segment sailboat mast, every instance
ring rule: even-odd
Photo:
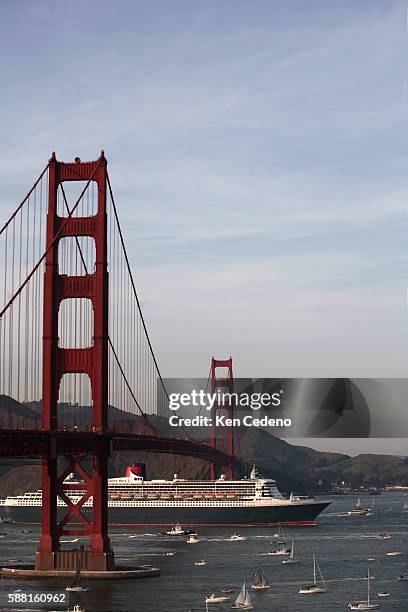
[[[369,569],[368,569],[367,586],[368,591],[367,600],[368,606],[370,603],[370,574]]]
[[[316,586],[316,564],[315,555],[313,555],[313,563],[314,579],[314,583]]]

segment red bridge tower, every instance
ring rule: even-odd
[[[49,164],[49,190],[44,288],[43,385],[42,429],[51,433],[58,431],[57,403],[62,376],[67,373],[82,373],[89,376],[92,394],[92,428],[94,432],[102,434],[96,450],[87,455],[75,454],[65,455],[68,466],[61,471],[56,445],[50,444],[50,451],[42,466],[42,533],[36,558],[36,570],[75,570],[79,557],[82,569],[99,571],[113,569],[114,559],[108,536],[107,503],[108,499],[107,486],[109,449],[106,435],[108,400],[108,290],[106,197],[107,175],[107,163],[103,151],[98,161],[83,163],[77,158],[75,163],[65,163],[57,161],[54,153]],[[59,348],[58,314],[61,302],[70,298],[88,298],[92,304],[94,316],[93,344],[86,348]],[[69,216],[59,217],[57,207],[57,187],[65,181],[95,181],[99,198],[96,214],[88,217]],[[59,275],[58,260],[59,243],[62,238],[91,237],[95,243],[96,260],[94,272],[82,276]],[[76,505],[68,498],[63,489],[64,480],[70,472],[75,472],[81,476],[85,484],[79,487],[86,492]],[[89,537],[89,548],[72,551],[60,550],[60,537],[65,534]],[[59,522],[57,515],[57,502],[58,496],[67,504],[66,515]],[[94,502],[91,517],[85,517],[81,510],[83,505],[91,496]],[[91,468],[85,468],[83,463],[86,458]],[[79,488],[74,483],[70,488]]]
[[[219,428],[216,424],[216,414],[226,413],[227,418],[234,418],[235,411],[233,402],[219,404],[216,402],[211,410],[212,426],[210,444],[213,448],[217,448],[221,442],[227,447],[222,449],[232,458],[234,454],[234,429],[232,426],[227,428]],[[214,394],[218,391],[221,393],[228,393],[232,394],[234,389],[233,381],[232,358],[225,360],[218,360],[213,357],[211,364],[211,393]],[[216,373],[217,368],[227,368],[227,373],[225,378],[217,378]],[[231,464],[225,467],[226,475],[228,479],[233,479],[233,468]],[[214,479],[218,476],[216,472],[217,468],[216,464],[211,463],[211,478]],[[224,437],[219,433],[227,430],[225,444]]]

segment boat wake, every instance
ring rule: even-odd
[[[79,541],[79,538],[74,538],[76,539],[66,540],[60,540],[61,543],[75,543]]]
[[[212,542],[224,542],[225,540],[225,538],[209,538],[205,541]]]

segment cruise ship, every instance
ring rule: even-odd
[[[175,473],[173,480],[146,480],[143,475],[143,466],[128,466],[123,477],[108,479],[108,500],[109,524],[115,526],[150,526],[157,525],[168,526],[177,523],[189,526],[266,526],[279,524],[284,525],[314,525],[317,517],[331,502],[316,501],[312,498],[292,495],[286,499],[279,491],[275,480],[261,477],[254,466],[249,478],[238,480],[228,480],[223,476],[216,480],[191,480],[179,478]],[[27,523],[37,523],[41,521],[42,490],[16,496],[11,496],[0,500],[0,516],[4,519]],[[83,484],[70,475],[64,482],[65,492],[75,505],[86,491],[77,486]],[[92,512],[92,497],[83,504],[81,512],[85,515]],[[65,503],[58,497],[58,509],[61,519],[64,514]]]

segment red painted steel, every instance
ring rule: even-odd
[[[218,360],[213,357],[211,364],[211,393],[213,394],[219,391],[232,394],[234,389],[233,380],[232,358],[225,360]],[[216,449],[220,441],[219,430],[216,424],[216,414],[227,413],[227,418],[234,418],[235,411],[233,401],[223,405],[219,405],[216,401],[211,411],[212,425],[210,443],[211,447]],[[234,431],[232,426],[227,428],[226,447],[224,451],[231,459],[234,454]],[[232,480],[233,476],[233,466],[231,460],[225,467],[226,477]],[[216,375],[217,368],[227,368],[227,376],[222,379],[218,379]],[[215,463],[211,463],[211,478],[214,479],[217,477],[216,469],[217,467]]]
[[[57,404],[61,379],[65,373],[85,373],[90,377],[93,407],[92,414],[92,428],[94,433],[105,434],[107,429],[108,391],[108,284],[106,196],[107,174],[107,162],[103,153],[97,161],[83,163],[78,160],[73,163],[65,163],[57,161],[54,153],[49,163],[49,192],[48,199],[46,256],[44,282],[43,390],[43,406],[42,429],[49,432],[58,432]],[[87,455],[66,455],[69,466],[62,474],[58,474],[57,447],[50,451],[42,466],[43,488],[42,531],[36,562],[36,569],[52,569],[58,565],[59,541],[61,535],[77,533],[88,536],[94,569],[106,569],[114,563],[108,536],[107,505],[108,450],[103,438],[91,455],[91,474],[87,473],[81,464]],[[58,314],[61,301],[69,297],[90,298],[94,313],[93,345],[87,348],[59,348]],[[95,215],[85,218],[71,217],[67,220],[58,216],[57,205],[57,193],[59,184],[65,181],[92,181],[96,183],[98,196],[97,211]],[[59,242],[63,237],[88,236],[94,239],[96,253],[95,272],[84,277],[60,275],[58,268],[58,252]],[[86,483],[86,494],[74,505],[62,491],[62,483],[69,471],[74,471],[83,477]],[[92,521],[88,521],[81,513],[82,504],[92,495],[93,501]],[[67,512],[61,522],[57,523],[57,495],[67,503]],[[78,519],[82,529],[77,530]],[[70,524],[76,520],[74,529]]]

